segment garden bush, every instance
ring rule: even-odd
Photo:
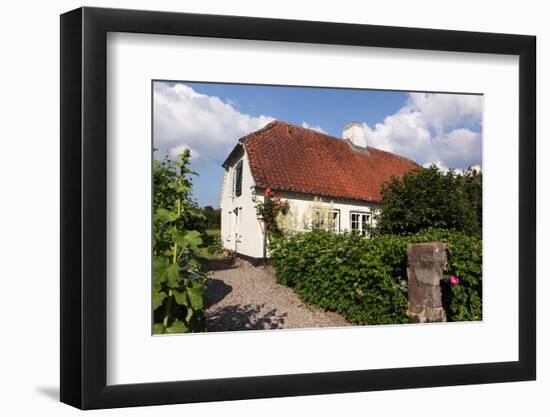
[[[407,244],[435,241],[448,242],[449,263],[442,282],[448,321],[481,320],[481,266],[482,262],[481,239],[460,232],[430,229],[408,236],[386,235],[370,239],[366,239],[353,234],[336,234],[319,230],[273,240],[270,249],[270,262],[274,266],[279,283],[292,287],[304,302],[342,314],[348,321],[359,324],[391,324],[408,322],[407,309]]]
[[[213,255],[221,253],[223,248],[222,246],[222,242],[221,237],[219,234],[212,236],[209,244],[207,248],[208,253]]]
[[[429,168],[414,170],[400,177],[394,177],[382,187],[381,192],[383,200],[382,209],[377,217],[377,226],[375,232],[379,234],[390,234],[407,235],[418,232],[429,227],[461,231],[470,235],[482,236],[482,174],[475,170],[469,170],[465,173],[459,174],[452,170],[445,173],[433,166]]]

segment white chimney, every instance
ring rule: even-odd
[[[367,148],[367,143],[364,131],[363,125],[357,122],[352,122],[344,127],[342,134],[343,140],[348,140],[354,145],[361,148]]]

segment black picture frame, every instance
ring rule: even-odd
[[[103,408],[337,393],[533,380],[536,376],[536,138],[536,38],[532,36],[273,19],[95,8],[85,7],[63,14],[61,18],[61,299],[61,401],[83,409]],[[519,312],[519,361],[507,362],[265,376],[107,386],[107,370],[106,307],[107,179],[106,42],[108,32],[121,32],[346,45],[515,55],[519,57]]]

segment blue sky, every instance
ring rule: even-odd
[[[382,121],[389,114],[393,114],[406,104],[408,94],[401,92],[358,90],[346,89],[267,86],[231,84],[219,84],[185,83],[197,92],[210,96],[216,96],[233,104],[235,108],[241,112],[254,116],[269,115],[277,119],[291,123],[301,125],[304,121],[313,126],[320,126],[329,134],[340,137],[342,128],[351,121],[365,121],[370,125]]]
[[[222,162],[240,138],[276,119],[321,131],[340,138],[342,128],[351,121],[361,122],[369,145],[409,157],[423,165],[435,164],[443,170],[451,168],[465,169],[473,165],[481,166],[482,96],[450,94],[434,94],[348,89],[296,87],[184,82],[154,82],[154,146],[159,149],[157,157],[165,154],[174,155],[184,147],[192,149],[192,168],[201,175],[194,179],[194,196],[200,205],[218,206],[220,186],[223,178]]]

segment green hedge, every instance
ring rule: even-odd
[[[275,267],[278,282],[293,288],[303,301],[325,309],[339,312],[350,322],[361,324],[391,324],[408,322],[407,309],[407,259],[406,248],[408,243],[439,241],[448,243],[449,263],[442,285],[447,316],[449,321],[481,320],[481,276],[482,254],[481,240],[455,231],[429,229],[410,236],[385,235],[368,240],[352,234],[335,234],[318,230],[273,241],[270,250],[270,262]],[[451,274],[459,277],[459,284],[452,286],[449,281]]]

